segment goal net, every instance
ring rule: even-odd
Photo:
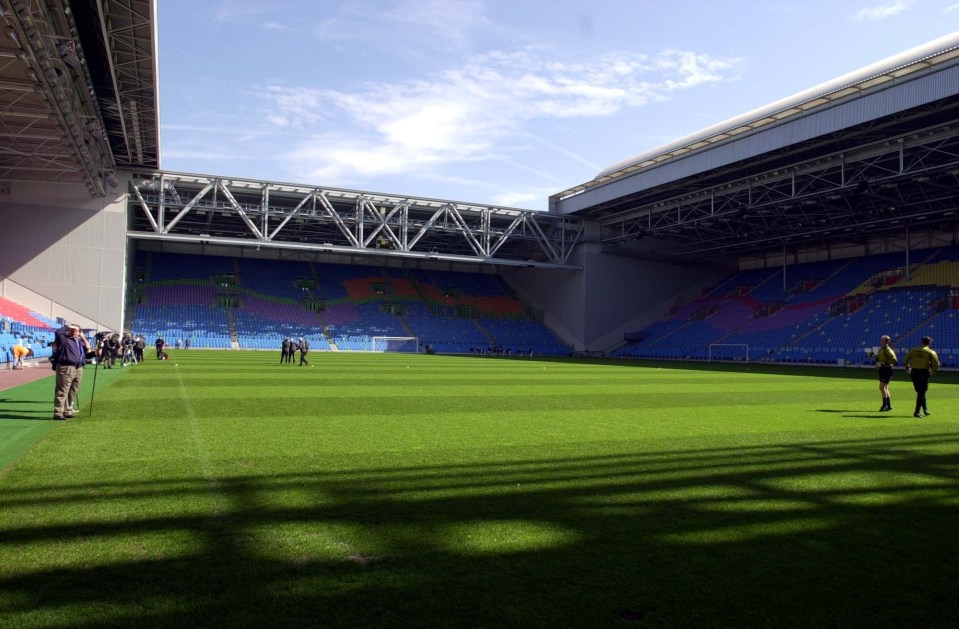
[[[707,360],[711,362],[714,361],[734,361],[749,362],[749,344],[710,344],[708,347],[708,353]]]
[[[371,351],[377,352],[419,353],[419,342],[417,337],[373,336],[371,342]]]

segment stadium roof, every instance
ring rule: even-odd
[[[844,99],[861,95],[870,89],[886,85],[920,71],[959,57],[959,32],[956,32],[793,95],[752,111],[740,115],[608,167],[598,174],[594,181],[606,181],[667,160],[684,155],[694,150],[719,143],[742,134],[788,119],[801,116],[812,110],[829,106]]]
[[[102,196],[116,184],[116,168],[159,167],[159,144],[155,1],[147,0],[0,0],[0,74],[0,182],[8,186],[17,181],[50,181],[85,184],[93,196]]]
[[[309,252],[326,255],[372,257],[470,264],[574,269],[569,257],[584,238],[584,221],[548,213],[427,198],[393,195],[334,188],[170,172],[136,172],[130,181],[128,238],[191,244],[205,250],[206,246],[273,250],[283,252]]]
[[[593,180],[551,197],[551,212],[601,221],[603,242],[610,243],[650,236],[658,237],[661,252],[677,255],[707,253],[729,254],[795,245],[804,241],[828,241],[856,235],[900,232],[905,228],[954,229],[959,163],[959,33],[955,33],[686,137],[606,169]]]

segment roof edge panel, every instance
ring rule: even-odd
[[[612,165],[599,173],[593,181],[601,180],[626,169],[636,170],[637,165],[719,135],[729,133],[739,128],[792,109],[805,110],[799,106],[833,95],[850,95],[846,91],[862,84],[952,51],[959,50],[959,31],[949,34],[844,75],[774,102],[770,104],[716,124]]]

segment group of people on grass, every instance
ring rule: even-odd
[[[106,369],[111,369],[115,366],[118,359],[121,368],[129,364],[137,364],[143,361],[144,351],[146,344],[146,339],[140,335],[125,334],[121,337],[118,333],[105,332],[97,335],[98,346],[96,350],[97,358]]]
[[[56,375],[53,420],[64,420],[74,417],[78,391],[82,380],[83,369],[89,360],[96,360],[107,368],[112,368],[119,357],[121,367],[125,364],[135,364],[144,361],[145,338],[140,335],[125,334],[122,338],[117,334],[108,332],[98,334],[96,338],[96,348],[92,346],[77,324],[68,324],[56,330],[52,346],[51,364]],[[163,337],[158,337],[155,343],[158,359],[165,357]]]
[[[73,417],[73,409],[82,378],[83,369],[88,359],[97,357],[98,351],[93,349],[78,325],[70,324],[56,330],[51,360],[56,376],[54,419],[61,420]],[[926,397],[930,378],[936,374],[940,366],[938,355],[931,347],[932,339],[924,335],[919,346],[911,349],[906,355],[904,363],[916,393],[914,416],[919,418],[930,415]],[[879,387],[882,398],[881,412],[892,411],[889,385],[899,358],[890,345],[890,336],[882,335],[875,360],[878,369]],[[299,365],[308,365],[309,341],[303,337],[283,339],[281,347],[281,363],[293,364],[296,352],[300,352]],[[121,339],[110,336],[100,340],[99,359],[112,363],[115,358],[113,340],[117,341],[117,349],[130,347],[135,358],[137,346],[144,342],[141,338]],[[161,336],[156,342],[158,357],[162,354],[164,342]],[[142,346],[138,358],[142,361]]]
[[[913,384],[916,395],[914,417],[919,418],[930,415],[926,398],[930,378],[939,370],[940,362],[937,354],[931,347],[932,340],[928,335],[921,338],[921,345],[910,350],[905,357],[904,364]],[[894,366],[898,364],[898,359],[894,351],[890,346],[890,336],[884,334],[880,340],[880,346],[875,356],[879,377],[879,387],[882,397],[882,406],[880,412],[892,411],[889,383],[892,379]]]
[[[307,339],[303,337],[298,338],[283,338],[281,346],[281,355],[280,364],[288,363],[292,364],[294,360],[296,352],[299,351],[300,355],[299,365],[301,366],[310,364],[306,357],[309,351],[309,343]]]

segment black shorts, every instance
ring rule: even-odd
[[[928,384],[930,376],[930,372],[929,369],[914,369],[911,370],[911,377],[916,393],[925,393],[928,389]]]
[[[879,380],[881,383],[888,384],[892,378],[893,374],[893,367],[890,365],[880,365],[878,369]]]

